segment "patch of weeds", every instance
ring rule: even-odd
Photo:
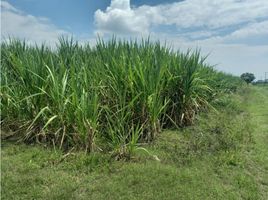
[[[157,152],[162,162],[169,163],[174,163],[179,166],[184,165],[190,165],[195,159],[199,159],[208,155],[219,155],[218,163],[236,166],[242,162],[236,153],[253,141],[251,134],[253,128],[251,123],[249,114],[243,111],[243,105],[242,107],[243,99],[239,95],[227,94],[222,97],[221,103],[217,103],[217,111],[211,110],[208,112],[204,112],[197,117],[197,123],[193,126],[181,129],[180,131],[170,131],[162,133],[153,145],[153,149]]]

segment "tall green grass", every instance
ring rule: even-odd
[[[158,42],[153,43],[148,40],[136,41],[122,41],[114,38],[106,42],[101,40],[92,48],[89,44],[81,46],[73,40],[61,38],[55,50],[44,45],[38,46],[31,46],[22,41],[14,39],[1,43],[1,123],[3,128],[9,128],[23,140],[49,143],[64,149],[75,147],[91,152],[97,150],[114,152],[119,157],[127,155],[137,147],[138,143],[152,141],[163,128],[181,127],[193,123],[195,116],[200,110],[205,109],[218,93],[236,90],[240,83],[239,78],[216,71],[212,67],[205,63],[205,59],[201,56],[200,51],[176,52]]]

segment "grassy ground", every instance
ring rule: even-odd
[[[260,192],[263,196],[264,199],[268,199],[268,86],[261,86],[259,87],[255,87],[255,91],[254,89],[250,101],[251,103],[248,108],[249,112],[252,113],[252,120],[255,127],[254,136],[255,142],[254,149],[248,153],[248,159],[249,166],[248,170],[249,172],[260,184]]]
[[[234,117],[233,112],[234,108],[230,107],[228,112],[201,117],[197,125],[180,131],[169,131],[162,133],[156,141],[147,148],[152,155],[157,155],[160,161],[142,151],[137,152],[137,157],[129,162],[115,161],[107,155],[96,154],[89,156],[79,153],[70,153],[65,155],[61,152],[53,149],[34,145],[17,144],[10,142],[2,141],[1,160],[1,199],[137,199],[240,199],[268,199],[268,94],[268,87],[255,87],[243,95],[243,107],[251,114],[250,118],[245,111]],[[252,141],[246,142],[241,145],[233,144],[234,137],[227,143],[216,143],[222,138],[211,135],[204,133],[213,130],[219,132],[226,131],[231,132],[252,133]],[[232,145],[222,152],[217,149],[227,145]],[[204,141],[202,140],[203,132],[206,137]]]

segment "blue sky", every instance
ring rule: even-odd
[[[82,43],[89,42],[94,45],[97,34],[107,39],[113,35],[125,38],[131,38],[148,37],[148,34],[154,40],[165,41],[176,49],[186,50],[188,48],[201,48],[204,55],[210,54],[207,60],[210,64],[217,64],[216,68],[220,70],[238,75],[246,71],[255,73],[257,79],[264,78],[264,72],[268,70],[268,0],[186,0],[182,1],[164,0],[65,0],[3,0],[1,3],[1,37],[13,36],[26,39],[30,42],[40,43],[46,41],[46,43],[54,45],[60,35],[72,36]]]

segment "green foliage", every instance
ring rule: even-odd
[[[61,151],[54,150],[37,145],[27,145],[2,141],[1,146],[1,199],[115,199],[151,199],[156,200],[161,199],[231,199],[246,199],[263,200],[267,199],[268,192],[267,188],[268,182],[268,139],[267,135],[268,131],[267,121],[268,117],[268,87],[247,87],[238,93],[243,97],[230,94],[216,98],[212,104],[219,112],[211,111],[200,115],[194,125],[177,131],[165,131],[156,138],[150,145],[146,145],[147,149],[159,157],[161,161],[156,161],[147,156],[140,155],[130,162],[114,161],[109,154],[97,153],[86,154],[80,151],[72,151],[66,154]],[[214,139],[221,136],[228,136],[223,144]],[[247,143],[248,133],[252,133],[254,142]],[[215,127],[220,130],[215,132]],[[210,141],[215,141],[215,144]]]
[[[242,80],[243,80],[248,84],[252,82],[252,81],[256,79],[255,78],[254,74],[250,73],[246,72],[248,73],[244,73],[240,76]]]
[[[90,152],[98,150],[114,152],[120,156],[129,156],[134,149],[139,147],[138,143],[152,141],[163,128],[180,127],[192,124],[198,111],[205,109],[218,93],[225,91],[233,91],[239,86],[237,77],[218,72],[206,64],[199,51],[182,53],[173,51],[165,46],[161,46],[159,42],[152,43],[148,40],[138,41],[124,41],[113,39],[107,42],[101,40],[92,48],[88,44],[82,46],[72,40],[61,38],[55,50],[44,45],[38,46],[30,46],[23,41],[13,39],[9,41],[1,43],[1,119],[3,127],[13,130],[22,139],[29,142],[33,141],[52,144],[57,147],[67,149],[74,147]]]
[[[245,104],[247,100],[245,95],[241,99],[241,95],[225,94],[215,99],[212,103],[214,108],[207,112],[203,112],[198,116],[194,125],[189,127],[183,128],[179,134],[177,131],[167,131],[160,135],[154,143],[153,148],[158,152],[160,148],[164,154],[159,156],[159,159],[165,162],[169,162],[176,163],[178,165],[184,165],[191,162],[195,159],[209,155],[218,155],[224,152],[237,152],[241,151],[241,146],[252,144],[252,134],[253,128],[249,114],[245,112]],[[236,160],[232,160],[231,163],[235,164]],[[244,93],[248,93],[248,91]]]

